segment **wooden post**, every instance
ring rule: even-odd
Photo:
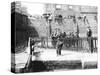
[[[32,57],[30,45],[30,40],[31,38],[29,36],[28,46],[30,51],[28,51],[29,53],[29,57],[26,64],[25,65],[25,69],[29,69],[29,66],[32,60]]]
[[[91,52],[91,38],[89,38],[89,42],[90,50]]]
[[[80,39],[77,38],[76,41],[77,39],[77,50],[78,52],[78,47]]]
[[[96,48],[96,38],[95,40],[95,50]]]

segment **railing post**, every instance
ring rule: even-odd
[[[89,49],[91,53],[91,38],[89,38]]]
[[[48,47],[48,36],[47,38],[47,49]]]
[[[93,40],[95,39],[91,38],[91,53],[93,53],[94,49]]]
[[[30,55],[31,50],[30,52],[31,49],[30,44],[30,38],[31,40],[30,36],[28,42],[29,51],[28,51]]]
[[[89,42],[90,46],[91,53],[93,53],[93,38],[89,38],[90,44]]]
[[[92,41],[93,47],[92,48],[94,52],[95,49],[95,38],[93,38]]]
[[[95,40],[95,50],[96,48],[96,38]]]
[[[77,51],[78,51],[79,39],[77,37]]]

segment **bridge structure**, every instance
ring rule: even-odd
[[[87,41],[86,40],[85,38],[83,39],[84,38],[77,39],[79,44],[77,44],[74,46],[70,46],[70,48],[63,48],[61,53],[63,54],[58,56],[57,57],[56,51],[57,50],[53,47],[51,42],[49,40],[48,45],[49,46],[43,45],[42,45],[44,41],[41,40],[41,37],[40,39],[38,38],[33,38],[35,39],[29,38],[28,46],[26,50],[24,52],[17,54],[15,54],[16,60],[15,64],[17,65],[15,67],[16,73],[25,72],[35,72],[54,71],[65,70],[82,69],[97,68],[97,63],[98,65],[97,60],[98,60],[97,57],[97,38],[89,38],[94,41],[93,44],[94,45],[93,48],[94,52],[92,54],[91,52],[91,48],[87,49],[82,46],[85,45],[79,42],[84,42],[83,40]],[[30,43],[32,42],[34,41],[36,42],[36,46],[34,46],[34,51],[32,51],[30,47]],[[45,44],[47,43],[46,41]],[[88,50],[90,51],[87,51]]]

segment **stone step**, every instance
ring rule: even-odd
[[[81,61],[80,60],[76,60],[74,61],[45,61],[44,63],[48,68],[48,69],[52,70],[65,69],[81,69],[82,67]]]

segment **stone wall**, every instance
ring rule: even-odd
[[[86,23],[85,23],[81,20],[77,20],[77,24],[79,25],[80,35],[81,36],[86,36],[86,32],[87,26],[91,26],[91,28],[93,32],[93,36],[96,36],[97,34],[97,24],[98,24],[96,20],[95,21],[95,16],[97,16],[97,7],[93,6],[95,7],[91,6],[84,6],[70,5],[61,5],[61,7],[62,8],[58,9],[56,7],[57,4],[47,4],[46,11],[48,13],[52,13],[53,17],[53,18],[57,15],[61,14],[63,17],[64,18],[66,19],[63,20],[63,24],[59,26],[61,27],[58,28],[62,28],[62,32],[64,30],[66,32],[72,31],[76,31],[76,26],[77,26],[73,21],[72,19],[68,19],[68,16],[72,16],[75,15],[77,17],[81,17],[79,16],[83,17],[86,16],[89,23],[90,24]],[[52,26],[51,24],[52,28],[53,29],[57,27],[57,26],[53,20],[52,22]]]

